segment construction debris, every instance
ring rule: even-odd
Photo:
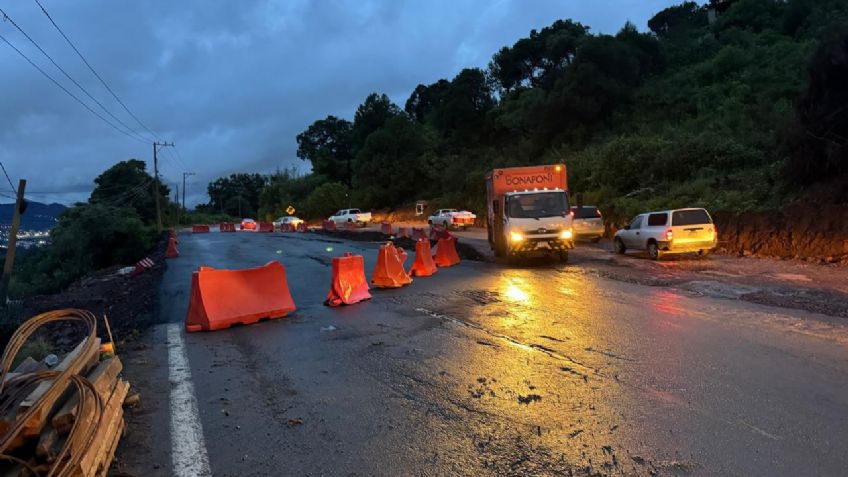
[[[130,385],[120,377],[122,362],[113,353],[101,353],[101,340],[97,336],[97,320],[91,313],[82,310],[66,309],[40,314],[25,322],[13,335],[2,356],[0,380],[0,476],[54,476],[71,477],[106,476],[125,426],[123,412]],[[88,329],[86,337],[51,369],[28,356],[14,371],[10,371],[14,359],[29,337],[44,324],[58,321],[75,321],[84,323]]]

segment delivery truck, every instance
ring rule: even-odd
[[[495,256],[509,258],[525,255],[543,255],[559,257],[563,261],[568,260],[568,251],[574,247],[572,221],[569,204],[566,169],[564,164],[495,169],[486,176],[488,219],[488,239]]]

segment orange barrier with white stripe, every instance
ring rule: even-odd
[[[219,225],[219,231],[222,232],[236,232],[236,225],[232,223],[230,223],[224,222]]]
[[[205,225],[200,224],[196,225],[192,225],[192,232],[195,233],[206,233],[210,232],[210,228],[209,225]]]

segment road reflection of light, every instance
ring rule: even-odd
[[[515,273],[511,272],[506,274],[502,277],[502,294],[509,302],[528,304],[531,300],[528,283],[523,277],[519,276]]]
[[[650,302],[652,308],[657,311],[666,314],[682,314],[685,310],[679,303],[682,297],[679,295],[670,291],[662,290],[654,294]]]

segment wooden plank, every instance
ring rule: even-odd
[[[122,417],[119,423],[118,431],[113,435],[112,441],[107,449],[105,457],[99,466],[99,469],[96,475],[99,477],[107,477],[110,467],[115,455],[117,447],[123,434],[126,423]]]
[[[113,357],[99,363],[86,377],[92,384],[105,403],[111,394],[122,368],[122,364],[118,357]],[[78,412],[79,395],[75,392],[55,414],[51,421],[52,425],[61,433],[67,433],[71,428]]]
[[[115,435],[119,433],[119,427],[123,420],[123,402],[129,390],[129,383],[119,379],[114,391],[109,399],[97,428],[96,435],[89,448],[85,450],[79,463],[79,471],[86,476],[96,475],[100,465],[108,458],[109,447],[112,445]]]
[[[46,403],[32,415],[21,431],[20,436],[25,438],[37,436],[46,423],[50,413],[54,410],[58,403]],[[39,384],[37,388],[23,401],[18,408],[18,415],[23,414],[31,407],[46,393],[54,386],[54,380],[48,380]],[[100,338],[95,338],[94,345],[87,356],[80,356],[83,365],[79,373],[83,374],[87,373],[90,368],[96,364],[99,359]],[[58,371],[63,371],[70,368],[73,362],[82,351],[82,347],[85,340],[83,340],[74,350],[65,357],[59,365],[54,369]],[[67,388],[69,383],[65,382],[62,389],[59,390],[58,396],[61,396]]]
[[[57,445],[59,440],[59,432],[54,428],[50,426],[46,426],[41,433],[35,451],[36,456],[48,462],[54,460],[59,449]]]
[[[35,360],[31,356],[27,356],[13,371],[15,373],[22,374],[27,373],[31,373],[42,370],[47,368],[47,366],[40,362]]]

